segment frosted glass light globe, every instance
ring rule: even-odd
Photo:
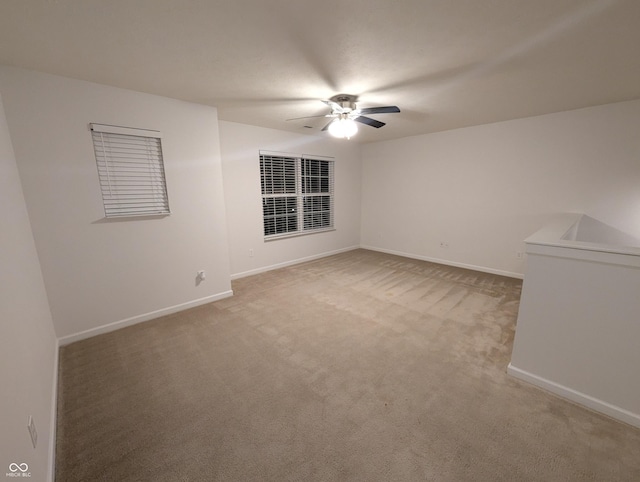
[[[354,120],[347,118],[340,118],[333,121],[329,126],[328,130],[331,135],[338,138],[346,138],[348,139],[357,133],[358,129],[356,122]]]

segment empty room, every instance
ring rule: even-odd
[[[640,2],[634,0],[148,0],[3,0],[0,4],[0,298],[0,475],[39,481],[638,481],[640,474]]]

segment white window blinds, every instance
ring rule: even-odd
[[[333,160],[317,159],[302,155],[298,157],[283,155],[274,155],[260,152],[260,166],[263,212],[263,225],[265,239],[277,238],[333,229],[334,165]]]
[[[159,215],[170,214],[166,185],[160,133],[155,131],[97,124],[90,124],[105,213],[105,217]]]
[[[333,228],[333,161],[302,158],[300,161],[301,167],[301,189],[303,205],[303,230],[315,230],[329,228]]]

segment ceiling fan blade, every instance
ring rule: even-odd
[[[286,121],[290,121],[297,120],[312,118],[329,117],[333,117],[333,115],[331,114],[327,114],[323,115],[307,116],[294,118],[286,119]]]
[[[339,104],[331,100],[322,100],[322,102],[329,106],[332,110],[333,113],[343,113],[344,111],[343,107]]]
[[[385,125],[385,123],[379,121],[374,119],[362,116],[358,116],[353,119],[354,120],[361,123],[377,128],[379,128]]]
[[[371,114],[392,113],[397,113],[401,110],[396,106],[385,106],[383,107],[375,107],[359,109],[359,113],[364,114]]]

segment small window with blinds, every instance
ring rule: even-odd
[[[106,217],[118,217],[164,215],[170,214],[164,168],[160,133],[156,131],[98,124],[90,124],[104,208]]]
[[[260,166],[263,212],[264,239],[272,239],[329,230],[333,230],[334,161],[306,156],[284,155],[274,155],[260,152]]]

